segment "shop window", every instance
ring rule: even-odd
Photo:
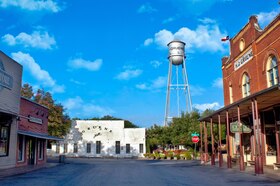
[[[20,162],[24,161],[25,147],[25,137],[22,135],[18,135],[18,161]]]
[[[126,153],[129,154],[130,152],[130,144],[126,144]]]
[[[120,141],[116,141],[116,152],[114,153],[119,154],[120,154]]]
[[[74,147],[73,152],[76,153],[78,152],[78,147],[77,143],[74,143]]]
[[[60,152],[60,144],[58,142],[56,145],[56,153],[59,154]]]
[[[243,98],[249,96],[250,94],[250,80],[248,74],[244,73],[242,79],[242,88]]]
[[[142,153],[143,153],[143,144],[139,144],[139,152]]]
[[[8,156],[9,149],[9,145],[10,131],[10,127],[5,125],[0,125],[0,156]]]
[[[64,145],[64,153],[68,153],[68,144],[66,142]]]
[[[101,152],[101,141],[96,141],[96,154],[100,154]]]
[[[267,127],[266,125],[265,129],[266,139],[266,152],[268,156],[271,155],[276,155],[276,140],[275,133],[275,129],[274,125],[273,127]]]
[[[278,72],[277,60],[275,56],[270,56],[267,63],[267,79],[268,87],[270,87],[277,84],[278,82],[278,77],[279,79]]]
[[[87,153],[91,153],[91,144],[89,143],[87,143]]]
[[[38,151],[39,155],[38,153],[39,159],[39,160],[43,160],[44,158],[44,146],[45,144],[43,140],[39,140],[38,143],[38,149],[39,153]]]

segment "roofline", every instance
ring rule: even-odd
[[[203,121],[212,117],[215,115],[216,115],[224,111],[234,107],[243,103],[249,100],[266,93],[272,90],[274,90],[279,89],[280,91],[280,84],[278,84],[263,90],[255,93],[255,94],[250,95],[236,102],[226,106],[220,109],[209,115],[199,119],[199,121]]]
[[[49,110],[49,108],[48,107],[38,103],[34,101],[29,99],[22,96],[21,95],[21,99],[23,99],[30,102],[42,107],[43,107]]]

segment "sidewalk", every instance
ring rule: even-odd
[[[275,180],[280,182],[280,170],[275,170],[271,167],[267,166],[264,166],[264,174],[255,174],[255,167],[253,166],[245,166],[245,171],[240,171],[239,166],[240,165],[234,165],[233,163],[231,170],[235,171],[244,172],[246,174],[250,174],[252,175],[264,177]],[[217,159],[215,161],[215,165],[213,167],[217,168],[228,169],[227,167],[227,163],[225,162],[223,162],[223,166],[221,167],[219,167],[219,163]],[[211,162],[210,161],[206,163],[207,166],[211,166]]]
[[[19,167],[10,168],[6,169],[0,169],[0,179],[2,179],[6,177],[18,175],[24,174],[30,172],[41,169],[46,168],[54,167],[59,165],[59,163],[46,163],[42,165],[30,165]]]

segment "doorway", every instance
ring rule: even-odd
[[[36,151],[35,147],[36,149],[36,143],[35,138],[30,137],[28,140],[28,164],[30,165],[34,165],[35,163]]]

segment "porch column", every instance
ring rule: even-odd
[[[201,163],[204,159],[203,156],[204,158],[203,144],[203,139],[202,141],[203,137],[203,129],[202,122],[200,122],[200,134],[201,138],[200,143],[200,157]]]
[[[226,140],[227,146],[227,166],[228,168],[232,168],[231,157],[230,142],[229,144],[230,135],[229,120],[228,111],[226,111],[226,116],[227,132]]]
[[[245,170],[244,161],[243,143],[243,139],[242,132],[243,131],[241,127],[242,127],[240,116],[240,109],[239,104],[237,108],[238,116],[239,132],[239,149],[240,155],[239,157],[240,171],[244,171]]]
[[[255,110],[255,118],[256,118],[255,122],[256,126],[254,127],[256,131],[255,136],[256,134],[256,143],[257,141],[256,148],[257,152],[256,161],[256,169],[255,167],[256,174],[263,174],[263,161],[261,151],[261,130],[260,126],[258,109],[257,101],[255,98],[254,102]]]
[[[208,160],[208,142],[207,137],[208,139],[207,132],[207,128],[205,120],[204,122],[204,150],[205,148],[204,155],[204,161],[205,159],[204,164],[205,162],[205,165]]]
[[[276,158],[276,163],[280,163],[280,153],[279,138],[279,128],[277,124],[276,113],[275,108],[273,108],[273,112],[275,121],[275,130],[276,144],[277,157]]]
[[[254,159],[255,155],[255,139],[254,130],[251,130],[253,131],[253,135],[251,131],[250,141],[250,150],[251,148],[250,156],[250,160],[252,161],[256,160]],[[254,126],[254,112],[253,107],[254,109],[253,102],[254,101],[251,102],[252,106],[252,116],[253,128]],[[248,120],[250,121],[250,116],[248,116]]]
[[[211,136],[211,146],[212,144],[211,148],[212,152],[211,159],[211,165],[215,165],[215,151],[214,142],[213,127],[213,121],[211,117],[210,122],[211,126],[210,124]]]
[[[221,123],[220,114],[218,114],[218,124],[219,138],[219,149],[218,147],[219,151],[218,153],[219,159],[219,167],[222,167],[223,163],[222,151],[221,150],[222,145],[221,140]]]

